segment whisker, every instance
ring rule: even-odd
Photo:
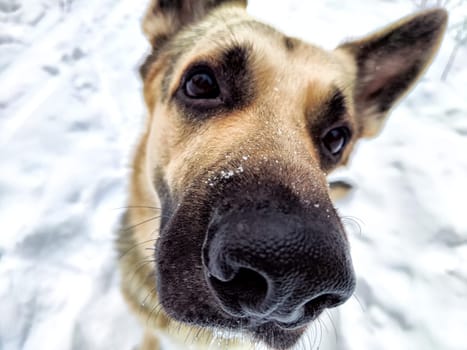
[[[203,342],[203,344],[206,337],[206,329],[203,327],[198,327],[198,329],[194,337],[197,342],[201,341],[200,340],[200,338]]]
[[[160,210],[158,211],[162,210],[161,208],[150,206],[143,206],[129,205],[131,206],[127,206],[121,207],[113,208],[113,210],[133,209],[143,209]]]
[[[161,306],[160,302],[159,302],[155,304],[151,309],[147,317],[146,324],[148,326],[150,321],[151,321],[152,316],[154,311],[160,306]]]
[[[362,303],[359,299],[355,293],[351,296],[354,297],[357,302],[359,305],[363,313],[366,313],[366,310]]]
[[[124,232],[130,231],[135,228],[146,223],[153,221],[162,217],[159,215],[158,215],[142,221],[136,224],[132,225],[126,227],[121,229],[121,231],[126,231]]]
[[[203,329],[202,327],[198,327],[198,329],[196,333],[195,334],[194,339],[197,340],[198,340],[201,333]]]
[[[193,327],[189,327],[186,335],[184,341],[185,346],[188,342],[188,340],[191,334],[192,328]]]
[[[182,324],[180,323],[178,323],[177,332],[178,335],[181,331]]]
[[[159,302],[159,308],[156,313],[154,317],[156,319],[158,318],[160,314],[163,310],[163,306],[161,302]]]
[[[126,256],[129,252],[136,248],[140,246],[154,241],[155,243],[156,239],[150,239],[145,241],[144,241],[134,244],[131,248],[127,249],[124,253],[119,256],[119,259],[121,259]]]
[[[149,264],[154,263],[155,263],[155,259],[151,258],[147,259],[145,259],[140,263],[138,265],[135,269],[132,276],[129,281],[130,285],[133,281],[133,280],[137,275],[141,269]],[[147,278],[150,276],[146,277]]]
[[[272,343],[275,344],[274,337],[274,332],[272,332]]]
[[[321,320],[322,323],[325,331],[327,335],[328,333],[329,335],[329,330],[324,320]]]
[[[328,317],[333,328],[335,336],[335,342],[337,346],[338,340],[338,334],[337,329],[333,320],[332,315],[329,311],[330,310],[325,310],[325,313]]]
[[[306,349],[306,345],[307,343],[310,349],[311,350],[313,350],[312,349],[311,345],[312,347],[310,333],[309,331],[311,331],[307,329],[305,336],[305,337],[302,338],[302,341],[303,349]]]
[[[318,338],[318,326],[316,322],[313,322],[314,338],[313,343],[311,348],[314,349],[316,344],[317,344]]]
[[[318,318],[317,320],[320,327],[319,326],[320,330],[319,341],[318,348],[318,350],[320,346],[321,346],[323,338],[323,326],[320,319]]]
[[[212,334],[212,336],[209,342],[208,349],[211,349],[216,339],[217,336],[214,331]]]
[[[153,287],[149,292],[146,297],[142,300],[141,305],[141,306],[145,307],[147,299],[151,296],[151,297],[153,296],[155,291],[156,291],[157,287]]]
[[[362,236],[363,234],[362,225],[364,225],[364,221],[359,219],[355,217],[349,216],[342,216],[341,219],[344,225],[346,224],[346,221],[351,224],[351,227],[355,228],[356,226],[358,233],[358,235]]]

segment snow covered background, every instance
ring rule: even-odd
[[[113,245],[115,226],[124,206],[129,157],[145,116],[137,67],[148,47],[140,31],[140,19],[148,0],[0,0],[0,350],[131,349],[140,340],[139,328],[120,297]],[[336,175],[357,185],[356,191],[338,206],[349,230],[358,282],[356,296],[333,314],[333,325],[325,315],[320,349],[344,350],[399,349],[467,350],[467,344],[467,52],[465,48],[460,49],[446,82],[439,79],[454,46],[453,33],[449,32],[439,55],[423,81],[395,111],[381,136],[375,140],[361,143],[349,169]],[[250,0],[249,12],[291,34],[332,48],[345,38],[359,36],[415,10],[414,2],[408,0],[288,1]],[[451,26],[467,16],[467,5],[460,5],[451,11]]]

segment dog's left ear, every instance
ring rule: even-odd
[[[356,67],[356,73],[354,91],[355,110],[361,123],[361,136],[371,137],[377,134],[383,125],[389,111],[394,105],[415,83],[430,64],[440,45],[447,23],[447,12],[442,9],[432,9],[401,20],[363,39],[343,44],[336,49],[350,55]]]
[[[158,49],[158,47],[175,34],[182,28],[187,25],[194,23],[200,20],[210,11],[214,8],[227,3],[233,5],[244,7],[247,5],[247,0],[151,0],[143,20],[143,31],[153,47],[153,49]]]

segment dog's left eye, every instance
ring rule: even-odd
[[[184,89],[186,96],[195,99],[212,99],[217,98],[220,94],[220,90],[217,82],[212,72],[206,69],[202,70],[198,70],[190,74],[186,80],[184,85]]]
[[[347,127],[338,127],[333,129],[332,129],[325,134],[322,139],[322,142],[327,151],[333,156],[338,156],[343,150],[347,143],[349,139],[350,132]]]

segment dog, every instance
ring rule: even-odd
[[[204,349],[210,348],[251,349],[255,343],[277,350],[291,349],[298,343],[309,325],[326,309],[341,305],[354,293],[355,281],[347,236],[332,202],[334,188],[329,188],[327,176],[333,169],[346,164],[357,140],[377,135],[395,104],[410,90],[430,64],[440,45],[447,24],[447,12],[442,9],[432,9],[407,17],[364,38],[346,42],[330,52],[286,35],[249,16],[246,11],[247,0],[152,0],[143,21],[143,29],[152,49],[140,69],[148,118],[134,156],[129,192],[129,203],[118,238],[123,296],[144,325],[143,350],[158,350],[168,340],[181,348]]]

